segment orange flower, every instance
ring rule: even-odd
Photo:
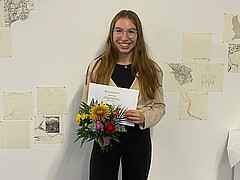
[[[115,109],[112,113],[114,117],[120,116],[119,115],[119,110],[117,109]]]

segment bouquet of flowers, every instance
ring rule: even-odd
[[[102,151],[108,151],[109,147],[113,146],[112,145],[111,142],[108,146],[104,146],[104,138],[106,137],[110,137],[110,139],[120,142],[118,139],[119,135],[118,132],[126,132],[125,126],[119,123],[123,122],[125,117],[123,112],[127,109],[126,108],[122,108],[119,106],[115,107],[112,103],[108,102],[104,103],[99,103],[93,99],[90,104],[90,105],[85,104],[87,103],[82,102],[80,108],[79,107],[79,112],[76,117],[76,119],[79,125],[79,129],[77,129],[77,138],[75,142],[79,140],[80,139],[82,139],[80,146],[81,148],[84,143],[84,142],[88,142],[94,140],[97,142],[100,142]]]

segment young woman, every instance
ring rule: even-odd
[[[119,168],[120,160],[122,164],[122,180],[147,180],[151,162],[151,145],[150,128],[157,124],[165,113],[165,106],[163,98],[162,81],[163,74],[160,68],[154,61],[150,59],[147,52],[142,30],[141,22],[137,14],[129,10],[122,10],[114,17],[111,23],[109,33],[105,47],[104,52],[89,65],[86,76],[86,80],[84,88],[82,101],[87,102],[88,86],[90,82],[133,89],[139,89],[140,94],[138,98],[137,110],[126,110],[124,115],[128,116],[127,121],[134,123],[135,127],[126,126],[127,131],[120,134],[120,143],[113,141],[113,148],[107,153],[102,153],[99,143],[94,142],[90,163],[90,180],[117,180]],[[106,145],[110,142],[110,138],[105,138],[104,142]]]

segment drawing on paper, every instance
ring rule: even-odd
[[[194,85],[194,70],[195,66],[194,63],[166,63],[165,68],[165,73],[164,80],[165,86],[164,86],[166,91],[177,91],[181,92],[182,91],[193,91]]]
[[[192,82],[193,81],[193,77],[191,73],[193,72],[191,68],[188,67],[183,64],[175,63],[170,63],[169,66],[172,70],[171,74],[173,74],[177,82],[181,85],[187,84]]]
[[[35,143],[43,144],[44,143],[62,143],[63,139],[62,128],[62,116],[55,116],[48,115],[50,116],[35,116],[34,119],[34,139]]]
[[[203,88],[203,85],[206,89],[214,86],[215,76],[214,74],[205,74],[201,76],[202,86]]]
[[[224,13],[223,26],[223,42],[226,43],[239,43],[240,41],[240,21],[239,16],[240,18],[240,14],[232,13]]]
[[[211,52],[212,40],[212,33],[183,33],[182,40],[182,61],[205,61],[210,61]]]
[[[33,115],[33,110],[32,93],[30,92],[4,92],[3,95],[3,114],[4,120],[31,120]]]
[[[28,19],[29,17],[30,11],[34,9],[34,4],[33,0],[4,0],[4,8],[5,20],[4,18],[5,23],[5,27],[10,27],[12,23],[16,21],[21,20],[23,21]]]
[[[182,92],[180,93],[179,104],[179,119],[182,120],[207,120],[208,102],[208,97],[207,93],[189,92]]]
[[[217,92],[222,91],[223,85],[223,78],[224,64],[222,63],[196,63],[195,66],[195,75],[194,90],[200,92]]]
[[[66,113],[66,91],[65,87],[38,87],[37,90],[37,114],[40,115],[53,115],[51,114],[60,115],[65,115]]]
[[[233,17],[232,20],[232,27],[233,25],[232,29],[234,32],[235,33],[232,39],[232,40],[239,39],[240,39],[240,24],[238,19],[238,15],[237,15]]]
[[[236,73],[240,73],[240,44],[229,44],[228,55],[228,72]]]

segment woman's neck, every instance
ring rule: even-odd
[[[120,53],[119,58],[117,62],[117,64],[124,65],[126,65],[131,64],[132,60],[131,59],[131,54],[121,54]]]

